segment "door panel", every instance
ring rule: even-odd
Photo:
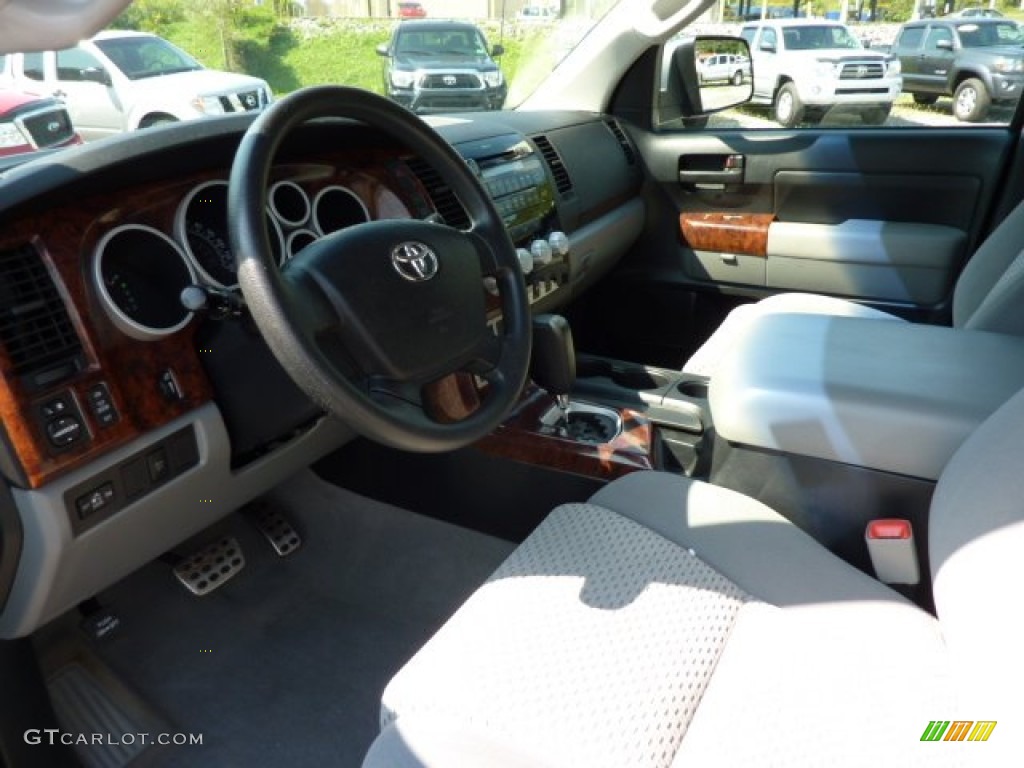
[[[1012,135],[1006,127],[982,128],[720,131],[662,133],[630,131],[651,175],[646,190],[648,223],[640,242],[622,262],[611,286],[623,311],[608,319],[602,333],[644,339],[646,360],[674,365],[683,361],[734,304],[787,290],[802,290],[853,298],[919,321],[946,322],[956,276],[983,235],[983,225],[993,206]],[[767,240],[763,255],[734,245],[717,245],[685,236],[679,220],[710,215],[729,216],[768,215]],[[679,171],[713,171],[727,159],[743,172],[730,183],[694,182]],[[651,309],[658,308],[658,328],[644,322]],[[608,296],[595,299],[607,308]]]

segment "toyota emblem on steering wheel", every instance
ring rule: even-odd
[[[423,243],[410,241],[399,244],[391,252],[392,265],[401,277],[412,282],[423,282],[431,279],[437,274],[439,266],[438,258],[432,249]]]

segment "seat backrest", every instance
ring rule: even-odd
[[[963,673],[962,687],[979,713],[974,716],[993,720],[1008,712],[1019,712],[1018,732],[1024,741],[1024,710],[1019,701],[1024,688],[1024,390],[1013,396],[978,428],[956,452],[941,475],[932,502],[929,524],[929,553],[937,615],[956,671]]]
[[[953,326],[1024,336],[1024,203],[1018,205],[984,242],[967,264],[957,282],[953,298]]]

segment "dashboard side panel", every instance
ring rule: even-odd
[[[353,433],[338,421],[326,418],[301,437],[237,471],[230,469],[230,447],[226,429],[215,405],[208,404],[85,466],[77,469],[38,490],[12,490],[24,531],[20,564],[4,611],[0,616],[0,638],[21,637],[176,545],[341,445]],[[152,446],[189,424],[195,428],[200,454],[199,465],[129,505],[110,518],[76,536],[73,531],[64,493]]]

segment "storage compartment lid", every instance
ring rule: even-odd
[[[1024,339],[983,332],[880,320],[800,314],[767,315],[741,329],[734,345],[716,370],[710,386],[711,411],[719,434],[731,442],[935,480],[960,444],[984,419],[1024,385]]]

